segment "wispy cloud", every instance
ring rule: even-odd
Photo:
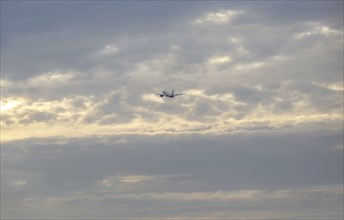
[[[294,36],[298,39],[301,39],[309,37],[315,35],[322,35],[326,36],[337,35],[343,35],[343,32],[339,30],[333,29],[327,26],[323,25],[319,23],[310,23],[311,29],[311,30],[299,33],[298,33]]]
[[[253,213],[250,211],[236,213],[236,212],[230,209],[224,212],[216,211],[209,213],[208,209],[212,206],[222,204],[221,207],[229,207],[235,204],[240,207],[247,206],[252,208],[261,210],[262,217],[266,218],[271,216],[280,217],[278,212],[274,213],[267,211],[263,215],[265,208],[272,204],[276,204],[285,205],[289,203],[301,203],[312,199],[313,201],[337,199],[343,195],[343,191],[340,186],[329,186],[309,189],[291,190],[276,190],[272,191],[260,190],[218,191],[212,192],[172,193],[167,192],[159,193],[127,194],[116,194],[109,192],[83,194],[79,194],[61,197],[51,197],[41,200],[34,198],[27,199],[22,201],[22,206],[26,206],[26,210],[48,209],[53,206],[57,206],[65,209],[68,214],[72,208],[80,209],[79,206],[88,203],[94,204],[106,202],[109,204],[99,210],[104,210],[108,205],[117,204],[122,201],[130,205],[131,211],[134,216],[139,215],[141,209],[139,205],[143,202],[146,204],[154,205],[157,209],[161,208],[164,204],[169,203],[169,208],[165,207],[163,212],[168,213],[173,210],[181,210],[182,208],[177,206],[178,203],[192,211],[195,206],[200,205],[204,206],[204,211],[199,210],[198,214],[193,214],[195,218],[220,214],[229,217],[235,213],[243,217],[250,217]],[[291,218],[298,217],[300,211],[296,206],[292,206],[294,213],[287,215]],[[126,211],[122,211],[116,210],[120,216],[126,216]],[[309,207],[310,209],[307,213],[314,211],[318,215],[318,211],[313,207]],[[180,214],[169,214],[170,217],[180,217]],[[66,204],[73,204],[67,208]],[[186,212],[184,217],[191,213]],[[163,216],[158,214],[157,216]]]
[[[233,60],[231,58],[230,56],[212,56],[214,57],[209,58],[208,62],[211,64],[222,64],[227,63]]]
[[[235,17],[239,15],[244,13],[244,11],[228,10],[221,10],[214,12],[210,12],[201,17],[196,19],[194,22],[194,24],[198,24],[197,25],[209,23],[216,24],[225,24],[229,22]]]

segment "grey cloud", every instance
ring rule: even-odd
[[[61,175],[66,176],[66,179],[78,181],[78,178],[91,180],[84,183],[92,185],[92,178],[99,179],[116,173],[154,175],[189,174],[193,177],[206,181],[225,180],[235,176],[234,183],[230,186],[223,182],[217,183],[224,189],[233,189],[230,187],[240,187],[235,182],[252,178],[257,180],[251,183],[257,184],[261,181],[261,186],[273,184],[292,184],[297,179],[297,184],[309,184],[313,181],[323,185],[338,183],[340,179],[340,164],[339,155],[330,148],[340,142],[341,135],[337,133],[336,135],[325,134],[318,137],[314,134],[303,134],[303,136],[295,134],[285,137],[278,135],[268,136],[267,141],[262,134],[254,138],[247,136],[245,140],[239,135],[227,137],[214,137],[210,139],[205,139],[201,136],[197,137],[189,136],[185,140],[174,137],[163,136],[159,138],[137,137],[133,136],[124,138],[130,141],[123,143],[117,143],[118,137],[111,138],[107,143],[102,143],[101,139],[90,139],[72,141],[67,144],[51,144],[48,139],[45,144],[35,144],[15,143],[4,146],[5,151],[18,148],[18,154],[24,157],[21,163],[13,164],[22,169],[43,173],[51,178],[64,180],[57,177]],[[269,183],[268,176],[273,176],[275,183]],[[20,153],[20,149],[26,149],[27,153]],[[326,160],[326,164],[316,162],[320,160]],[[249,181],[245,181],[246,187],[250,187]],[[275,164],[272,168],[268,163]],[[310,144],[304,144],[308,139]],[[319,144],[313,145],[316,140]],[[212,175],[218,177],[213,179]],[[325,180],[330,182],[319,182]],[[253,142],[258,143],[253,146]],[[277,159],[280,163],[275,163]],[[222,172],[227,174],[222,176]],[[297,177],[288,179],[292,176]],[[234,174],[239,171],[238,175]]]
[[[2,158],[2,162],[7,168],[7,172],[2,173],[5,188],[6,197],[11,197],[16,193],[20,193],[17,202],[30,198],[40,198],[44,200],[53,197],[60,197],[69,193],[73,194],[83,191],[93,191],[98,195],[102,195],[102,190],[108,189],[99,185],[99,182],[112,176],[130,176],[167,177],[161,181],[153,181],[132,183],[135,187],[126,186],[115,180],[109,189],[120,199],[120,210],[112,212],[113,216],[122,213],[126,216],[136,216],[130,210],[132,203],[125,204],[126,199],[120,196],[124,193],[143,194],[147,192],[158,193],[184,193],[257,189],[261,190],[276,189],[292,189],[341,184],[342,174],[341,164],[343,160],[342,156],[331,148],[341,141],[342,134],[339,130],[336,134],[320,131],[295,133],[243,135],[219,136],[210,137],[201,135],[191,136],[160,136],[156,137],[138,136],[115,136],[93,137],[78,139],[65,140],[60,138],[50,139],[35,139],[5,144],[2,151],[7,156]],[[22,180],[28,183],[20,189],[14,186],[9,190],[10,183]],[[195,203],[194,209],[175,212],[171,211],[171,214],[195,212],[202,204]],[[146,208],[139,202],[140,209],[150,217],[156,212]],[[62,207],[58,204],[52,203],[52,213]],[[80,201],[86,202],[86,200],[69,201],[71,205],[77,207]],[[5,211],[5,216],[18,216],[13,212]],[[147,202],[151,197],[142,196],[140,200]],[[218,206],[218,210],[226,211],[226,207]],[[105,204],[111,205],[111,200],[104,200]],[[160,211],[160,215],[166,216],[168,212]],[[178,204],[175,204],[177,211],[181,208]],[[291,197],[291,201],[297,201],[295,197]],[[93,213],[98,213],[96,206]],[[237,203],[238,208],[244,208]],[[286,214],[283,208],[280,212]],[[63,199],[60,204],[64,207]],[[105,213],[111,212],[106,208]]]
[[[1,182],[2,216],[9,218],[38,218],[59,217],[63,218],[158,217],[193,217],[226,218],[230,217],[295,218],[340,218],[343,214],[339,188],[343,185],[343,149],[333,146],[343,146],[343,128],[339,120],[342,109],[342,88],[338,82],[343,82],[342,44],[343,28],[341,7],[342,1],[311,2],[185,2],[1,2],[2,47],[1,66],[2,99],[19,99],[19,104],[1,114],[2,128],[9,130],[34,124],[55,125],[59,123],[77,129],[76,133],[98,126],[103,135],[98,136],[97,129],[94,135],[72,138],[64,133],[61,137],[37,138],[3,142],[1,149]],[[240,202],[236,201],[190,199],[193,195],[214,197],[239,191],[265,193],[278,197],[286,189],[288,197],[270,199],[262,196],[261,200]],[[209,23],[195,26],[194,21],[209,13],[221,10],[242,10],[242,14],[230,22],[220,25]],[[163,89],[173,89],[187,94],[176,98],[156,100],[150,97]],[[131,123],[142,119],[144,126],[130,130]],[[213,57],[227,57],[225,62],[210,62]],[[110,53],[102,53],[108,45],[115,50]],[[110,128],[122,124],[118,131]],[[133,135],[114,135],[121,132]]]
[[[44,112],[37,112],[33,114],[32,114],[28,120],[28,121],[33,122],[31,121],[37,122],[41,122],[48,121],[56,119],[53,114]]]
[[[108,208],[107,204],[117,207],[116,211],[122,216],[129,216],[125,213],[131,209],[132,216],[145,216],[150,212],[152,217],[162,217],[156,209],[163,209],[167,216],[177,217],[176,216],[192,217],[209,216],[218,215],[224,217],[233,216],[233,214],[242,216],[243,210],[238,209],[238,206],[245,204],[247,206],[259,210],[255,212],[250,212],[245,215],[247,217],[252,216],[258,213],[263,217],[269,214],[278,215],[279,211],[278,208],[273,212],[266,213],[266,205],[261,204],[257,201],[262,200],[269,205],[273,203],[281,205],[287,205],[288,208],[294,210],[294,214],[282,214],[282,216],[287,216],[290,218],[300,216],[299,210],[295,205],[287,204],[291,202],[289,196],[297,197],[296,203],[306,198],[318,201],[322,193],[328,194],[324,200],[332,199],[333,193],[339,190],[331,186],[327,188],[318,188],[307,190],[300,190],[262,191],[241,191],[223,192],[219,191],[215,192],[197,192],[189,194],[179,193],[166,193],[162,194],[156,193],[134,194],[113,195],[110,191],[106,194],[80,195],[76,195],[63,198],[59,197],[51,197],[46,201],[60,205],[60,208],[66,208],[66,212],[70,210],[67,206],[63,205],[64,202],[73,202],[75,208],[80,209],[82,204],[86,201],[97,206],[97,203],[107,202],[101,206],[102,216],[107,216],[112,215],[105,210]],[[322,202],[316,202],[314,203],[305,205],[307,212],[306,216],[312,216],[311,212],[319,216],[319,210],[314,210],[316,206],[322,204]],[[27,201],[28,205],[33,204],[40,207],[39,201],[33,199]],[[331,207],[332,212],[331,216],[336,216],[339,212],[338,207]],[[131,207],[124,211],[120,211],[118,207],[122,208],[123,203]],[[215,212],[209,213],[214,205],[222,207]],[[93,213],[77,215],[79,217],[93,215]],[[150,205],[144,206],[139,202],[143,200]],[[196,206],[202,206],[203,210],[198,210]],[[328,216],[329,212],[324,212],[322,216]],[[227,211],[220,211],[226,207]],[[174,214],[177,212],[181,213],[178,215]],[[120,199],[122,203],[117,203]],[[235,205],[232,201],[236,201]],[[181,209],[180,205],[184,206]],[[163,208],[168,206],[170,208]],[[238,211],[233,211],[235,209]]]
[[[84,71],[102,63],[98,63],[93,60],[89,56],[110,43],[119,43],[119,48],[132,44],[118,60],[131,63],[149,56],[149,51],[152,47],[157,49],[162,46],[153,43],[145,44],[156,32],[157,36],[170,27],[176,14],[185,17],[190,9],[184,7],[180,7],[175,3],[139,3],[141,7],[135,6],[131,3],[111,2],[104,2],[99,5],[92,2],[74,3],[45,2],[23,3],[24,7],[17,3],[9,3],[5,2],[2,10],[7,19],[3,24],[8,31],[4,33],[5,40],[5,49],[6,57],[1,58],[6,65],[4,69],[7,75],[14,79],[25,78],[44,72],[49,72],[51,68],[66,69],[77,69]],[[56,7],[65,10],[64,15],[57,13]],[[134,40],[128,43],[126,38],[134,36]],[[20,61],[21,66],[14,65]],[[26,19],[18,19],[16,15]],[[143,13],[149,12],[150,17]],[[157,19],[163,15],[164,19]],[[43,15],[45,19],[39,19]],[[148,32],[152,34],[144,36]],[[123,64],[118,62],[119,67]],[[84,10],[79,10],[80,6]]]

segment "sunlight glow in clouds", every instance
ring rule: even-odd
[[[80,137],[88,135],[125,134],[148,134],[146,135],[161,134],[204,133],[224,134],[230,131],[235,132],[244,129],[255,129],[255,127],[268,126],[276,129],[284,127],[288,125],[296,125],[306,123],[320,123],[324,121],[331,122],[343,119],[341,113],[324,114],[306,111],[308,105],[301,102],[301,104],[294,105],[300,109],[293,114],[278,114],[273,112],[273,106],[258,106],[251,115],[248,115],[243,119],[238,120],[233,117],[231,112],[226,112],[215,117],[212,117],[212,122],[211,126],[207,121],[198,121],[190,120],[180,116],[161,113],[157,114],[152,120],[148,121],[139,116],[141,112],[150,112],[146,109],[138,109],[137,112],[138,117],[127,123],[107,125],[97,124],[87,124],[81,120],[88,114],[92,113],[92,108],[87,111],[76,108],[72,111],[70,109],[64,113],[57,113],[55,117],[60,118],[58,124],[51,121],[31,122],[24,125],[20,123],[6,127],[2,132],[4,141],[26,138],[37,136],[42,137],[60,136],[73,137]],[[61,104],[53,103],[46,103],[43,105],[32,104],[30,112],[36,108],[41,113],[45,108],[47,112],[53,113],[57,111],[53,108],[61,107]],[[203,95],[203,99],[231,102],[235,105],[239,106],[241,105],[245,106],[245,103],[236,102],[231,95],[223,96],[209,96]],[[11,118],[11,108],[6,112]],[[194,109],[193,104],[185,108]],[[68,108],[68,101],[64,107]],[[24,109],[15,111],[24,112]],[[15,121],[19,119],[13,118]]]
[[[20,104],[22,100],[21,101],[17,99],[10,98],[8,99],[1,99],[0,104],[1,104],[0,109],[1,112],[5,112],[14,108]]]
[[[278,129],[290,125],[294,126],[305,123],[320,123],[324,121],[331,121],[342,120],[342,116],[336,109],[326,114],[311,108],[308,98],[294,92],[288,95],[293,99],[293,110],[288,113],[282,113],[275,110],[279,103],[283,103],[286,95],[282,86],[281,91],[275,91],[281,94],[268,105],[258,105],[253,108],[250,114],[246,114],[243,118],[237,119],[238,109],[247,107],[248,103],[238,100],[232,93],[207,95],[204,90],[186,90],[184,97],[179,97],[180,105],[184,114],[180,115],[170,114],[166,112],[157,112],[152,109],[143,106],[127,107],[127,112],[131,112],[135,116],[127,122],[105,124],[99,123],[112,117],[122,117],[116,114],[115,108],[111,115],[99,115],[100,107],[110,101],[117,91],[111,92],[101,100],[91,96],[72,96],[57,100],[28,100],[21,97],[4,99],[1,103],[2,119],[3,135],[2,139],[6,141],[37,136],[42,137],[60,136],[73,137],[80,137],[84,135],[127,134],[158,134],[205,133],[222,134],[228,132],[234,132],[264,126]],[[197,107],[197,103],[202,100],[228,106],[227,110],[213,108],[217,113],[213,115],[206,115],[192,119],[188,118],[188,114],[193,114]],[[154,94],[144,94],[141,99],[158,106],[168,104],[165,100]],[[328,85],[318,84],[335,91],[341,91],[339,84]],[[95,122],[87,122],[89,117],[97,118]],[[149,121],[144,117],[145,113],[151,115]],[[258,90],[262,92],[263,87],[259,86]],[[284,87],[289,86],[286,81]],[[254,68],[260,67],[258,63]]]

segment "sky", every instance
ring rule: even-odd
[[[343,1],[1,1],[1,219],[86,219],[153,218],[196,219],[204,218],[247,219],[343,219]],[[175,98],[160,98],[157,94],[165,90],[184,94]]]

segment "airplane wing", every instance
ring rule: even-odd
[[[174,96],[184,95],[182,94],[184,93],[180,93],[178,94],[174,94]]]

